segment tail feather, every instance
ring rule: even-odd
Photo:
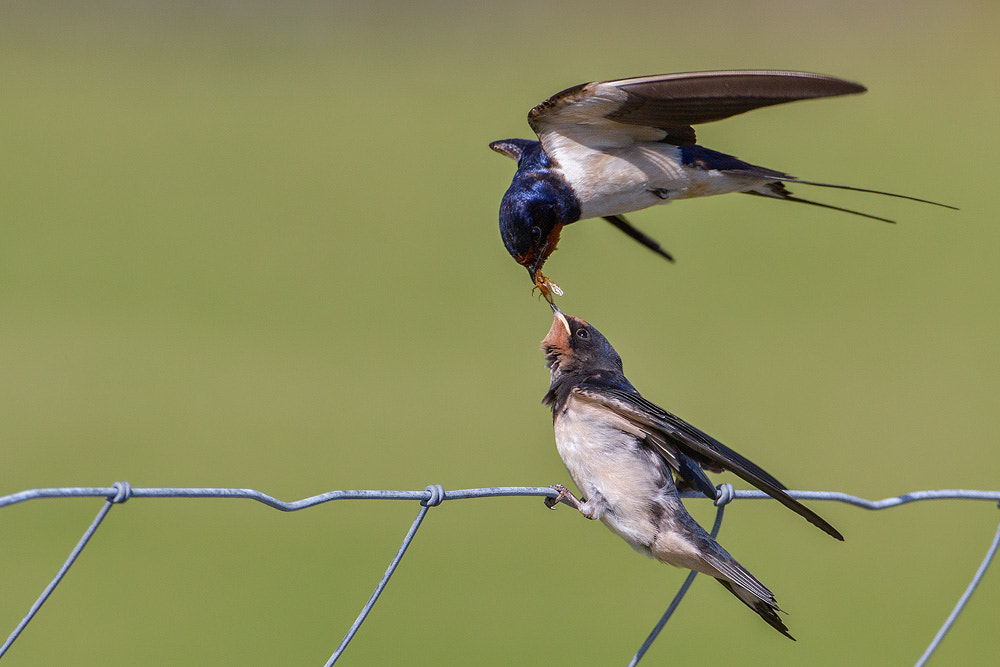
[[[958,211],[957,207],[931,200],[886,191],[800,179],[786,173],[745,162],[733,156],[696,145],[681,146],[681,160],[683,165],[699,169],[711,171],[715,170],[741,177],[747,177],[768,181],[765,185],[755,186],[748,194],[755,194],[799,202],[850,213],[886,222],[894,222],[883,218],[853,210],[815,202],[793,197],[782,184],[790,183],[875,194],[929,204]]]
[[[886,191],[843,185],[803,180],[793,177],[788,176],[784,177],[778,177],[773,180],[778,181],[785,182],[852,191],[881,195],[933,205],[953,210],[959,210],[958,207],[931,200]]]
[[[794,641],[796,640],[789,632],[787,627],[778,615],[779,609],[772,596],[769,601],[760,599],[752,594],[724,579],[715,579],[741,601],[758,614],[765,622],[785,636]]]
[[[957,207],[942,203],[901,194],[871,189],[803,180],[788,176],[772,176],[772,181],[754,190],[747,191],[744,193],[790,201],[848,213],[871,219],[894,224],[894,220],[856,210],[801,198],[792,195],[784,185],[786,183],[793,183],[883,195],[937,206],[957,211]]]
[[[769,194],[758,191],[748,191],[744,194],[749,194],[781,199],[787,201],[805,204],[852,214],[862,217],[892,224],[897,222],[894,220],[855,210],[805,199],[797,197],[792,195],[783,188],[780,183],[773,183],[769,186],[778,186],[774,188],[767,189],[776,189],[780,188],[780,194]]]
[[[675,516],[680,534],[684,535],[696,548],[700,563],[687,565],[712,576],[746,605],[754,611],[766,622],[782,634],[794,641],[787,628],[778,615],[782,611],[778,605],[772,592],[750,572],[737,561],[685,511],[682,515]]]

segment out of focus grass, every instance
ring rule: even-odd
[[[996,222],[998,11],[994,3],[890,3],[610,4],[284,4],[106,3],[0,7],[0,198],[4,210],[0,251],[0,493],[61,485],[251,486],[289,500],[334,488],[450,488],[566,481],[540,400],[548,381],[537,346],[550,315],[499,243],[495,212],[514,165],[485,148],[489,140],[527,135],[526,110],[554,91],[590,79],[694,69],[764,67],[816,70],[864,82],[868,95],[775,108],[700,129],[702,143],[807,178],[905,192],[962,206],[960,213],[893,200],[800,188],[798,194],[897,218],[896,227],[803,207],[734,196],[686,202],[632,216],[679,258],[671,267],[597,221],[570,228],[547,270],[566,290],[563,309],[591,320],[615,343],[635,384],[648,396],[753,458],[794,488],[835,489],[875,498],[921,488],[996,488],[1000,226]],[[7,656],[9,664],[321,664],[336,646],[393,553],[417,508],[412,504],[338,503],[287,516],[244,502],[136,501],[115,510],[70,575]],[[641,559],[599,526],[525,498],[448,503],[432,512],[390,587],[345,657],[344,664],[623,664],[661,613],[684,573]],[[797,644],[781,639],[714,583],[699,581],[646,660],[651,664],[712,658],[771,664],[909,664],[918,657],[981,559],[997,517],[995,507],[957,503],[922,504],[875,514],[840,506],[818,507],[848,538],[839,545],[773,503],[745,503],[729,510],[721,542],[778,594]],[[100,505],[84,500],[27,503],[0,511],[0,633],[15,627]],[[980,664],[1000,650],[994,623],[1000,578],[992,571],[941,649],[941,664]],[[692,503],[697,518],[710,521],[708,503]]]

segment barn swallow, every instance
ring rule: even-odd
[[[744,162],[736,157],[696,145],[693,125],[719,120],[754,109],[799,100],[861,93],[867,89],[863,85],[823,75],[789,71],[712,71],[649,76],[581,84],[559,92],[530,110],[527,121],[540,140],[510,139],[491,142],[490,148],[518,161],[517,171],[500,204],[499,221],[502,240],[511,256],[527,269],[535,285],[551,303],[549,292],[555,286],[539,273],[548,256],[554,251],[563,227],[579,220],[600,217],[671,262],[673,257],[657,242],[627,222],[623,214],[676,200],[735,192],[751,194],[827,208],[887,222],[887,218],[793,196],[784,184],[793,183],[879,194],[952,208],[945,204],[888,192],[798,179],[786,173]]]
[[[589,519],[598,519],[639,552],[659,561],[711,575],[775,629],[791,638],[778,614],[780,610],[771,591],[742,566],[689,515],[680,500],[674,476],[715,500],[719,493],[703,471],[732,471],[840,541],[844,537],[823,519],[786,493],[786,487],[763,469],[706,434],[645,399],[624,376],[621,358],[604,336],[586,321],[564,314],[553,304],[554,319],[550,330],[541,344],[551,375],[551,383],[543,402],[552,408],[556,447],[569,473],[586,500],[579,500],[558,484],[559,497],[546,499],[549,508],[564,499]]]

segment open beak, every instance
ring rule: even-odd
[[[557,306],[550,304],[554,315],[552,324],[550,329],[541,343],[541,347],[550,363],[554,363],[557,358],[570,352],[571,330],[566,316],[561,312]]]
[[[560,322],[565,329],[568,336],[573,335],[568,321],[565,315],[554,303],[549,303],[554,315],[554,326],[556,321]]]

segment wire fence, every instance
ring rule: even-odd
[[[336,663],[358,631],[383,591],[414,538],[429,510],[445,501],[492,497],[529,496],[556,498],[558,492],[549,487],[494,487],[445,491],[441,485],[431,485],[422,491],[364,490],[343,490],[333,491],[286,503],[254,489],[226,488],[132,488],[128,482],[116,482],[110,487],[74,487],[33,489],[0,497],[0,508],[40,498],[101,497],[106,501],[62,566],[0,648],[0,660],[53,592],[113,507],[134,498],[229,498],[254,500],[281,511],[291,512],[333,501],[346,499],[419,501],[420,509],[386,571],[358,616],[325,665],[329,667]],[[947,499],[962,499],[1000,502],[1000,491],[958,490],[923,490],[874,501],[839,492],[809,491],[788,491],[796,499],[842,502],[870,510],[879,510],[919,501]],[[915,665],[919,667],[925,665],[957,618],[981,580],[1000,546],[1000,524],[992,542],[964,593]],[[664,614],[628,664],[637,665],[679,605],[698,573],[692,571],[685,580]],[[735,491],[730,484],[722,484],[711,536],[716,537],[721,527],[725,505],[735,499],[769,499],[762,491],[748,490]],[[701,494],[690,491],[680,494],[687,498],[705,498]]]

